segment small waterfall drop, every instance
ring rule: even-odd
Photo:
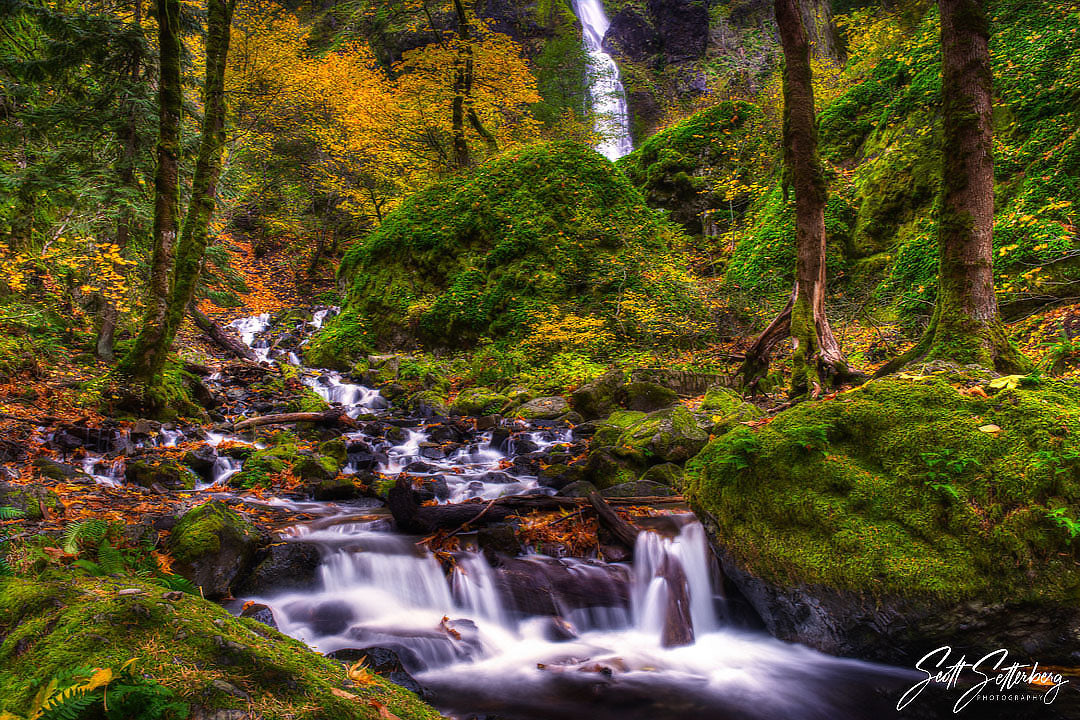
[[[592,67],[588,95],[596,117],[596,130],[603,138],[596,150],[612,161],[631,153],[633,149],[626,96],[617,65],[611,57],[603,48],[603,38],[610,24],[603,8],[602,0],[574,0],[573,7],[583,27],[583,44],[590,57]]]

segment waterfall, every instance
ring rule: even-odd
[[[610,23],[605,14],[601,0],[574,0],[574,9],[583,26],[583,43],[590,57],[592,72],[588,93],[596,118],[596,130],[603,138],[596,149],[612,161],[629,154],[633,149],[629,125],[629,115],[625,92],[616,63],[603,49],[602,42]]]

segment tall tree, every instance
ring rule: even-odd
[[[180,0],[157,0],[157,13],[159,48],[159,81],[158,86],[159,128],[156,148],[155,197],[153,231],[153,245],[146,311],[134,346],[121,362],[118,372],[147,383],[161,370],[165,355],[158,352],[164,340],[165,323],[168,310],[171,271],[180,223],[180,195],[179,172],[181,136],[182,97]]]
[[[784,53],[783,87],[784,101],[783,143],[785,165],[794,187],[796,211],[796,276],[793,291],[786,306],[750,347],[740,373],[748,387],[753,387],[768,369],[772,350],[784,338],[791,337],[793,345],[792,395],[819,394],[822,388],[850,375],[849,368],[829,325],[824,305],[826,286],[826,237],[824,215],[826,188],[819,154],[809,45],[798,0],[775,0],[775,13]]]
[[[993,277],[994,168],[992,150],[992,78],[988,44],[990,31],[983,0],[939,0],[941,22],[943,158],[941,190],[938,201],[939,272],[935,310],[925,335],[911,350],[885,365],[877,374],[883,375],[916,360],[926,358],[978,364],[1005,372],[1021,371],[1029,368],[1029,362],[1008,340],[998,313]]]
[[[179,139],[179,57],[166,59],[166,47],[179,49],[178,18],[173,30],[162,31],[161,85],[162,127],[159,143],[159,160],[155,222],[155,244],[150,286],[151,296],[146,317],[133,349],[121,364],[120,371],[143,384],[149,384],[162,369],[174,338],[194,294],[209,236],[210,221],[216,204],[216,193],[225,141],[225,112],[224,80],[235,0],[209,0],[206,51],[206,72],[204,88],[204,112],[199,150],[192,185],[191,197],[179,241],[176,234],[179,211],[179,190],[176,161],[178,153],[172,152],[166,140]],[[159,0],[159,12],[171,20],[170,13],[179,11],[178,0]],[[174,81],[176,93],[166,90]],[[174,136],[172,122],[174,117],[178,120]],[[158,17],[160,26],[172,25],[162,20]],[[163,229],[158,230],[159,218]]]

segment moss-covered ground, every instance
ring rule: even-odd
[[[192,707],[211,712],[223,709],[236,709],[267,720],[311,718],[370,719],[396,716],[405,720],[435,719],[441,716],[407,691],[369,674],[359,684],[348,680],[344,666],[314,653],[303,644],[255,621],[235,618],[223,609],[194,595],[177,593],[135,579],[89,578],[55,570],[39,577],[0,579],[0,711],[21,715],[29,708],[35,694],[58,674],[78,666],[118,669],[132,658],[136,673],[165,687]]]

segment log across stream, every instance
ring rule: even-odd
[[[732,624],[727,617],[721,579],[703,530],[692,514],[673,505],[664,534],[631,526],[602,498],[556,498],[532,476],[503,474],[514,448],[493,444],[491,432],[479,433],[444,458],[421,454],[427,438],[423,419],[389,418],[380,394],[333,373],[300,368],[308,385],[338,406],[342,418],[380,412],[400,428],[395,445],[385,448],[379,471],[392,477],[407,468],[438,477],[447,484],[437,503],[421,503],[404,479],[391,491],[388,509],[369,499],[340,503],[304,502],[295,508],[316,519],[287,529],[282,541],[316,549],[320,559],[315,579],[281,578],[281,589],[238,599],[237,605],[265,606],[280,629],[343,661],[365,658],[454,718],[557,719],[774,718],[862,718],[872,707],[888,708],[892,690],[912,682],[906,671],[823,655]],[[614,541],[627,546],[628,563],[528,553],[503,554],[479,551],[473,530],[534,509],[591,513]],[[233,324],[261,360],[297,363],[296,356],[266,350],[266,318],[251,318]],[[569,429],[539,427],[528,431],[530,446],[550,447],[569,442]],[[432,554],[421,541],[432,533],[455,534],[454,550]],[[340,426],[347,442],[368,442],[363,427]],[[671,504],[679,499],[655,498],[638,501]]]

